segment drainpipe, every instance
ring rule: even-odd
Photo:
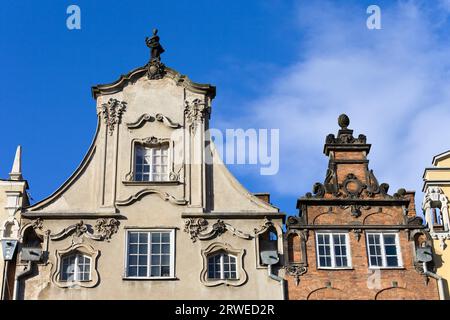
[[[0,300],[6,300],[6,295],[7,279],[7,275],[8,265],[9,261],[4,261],[3,274],[3,279],[1,291],[1,298]]]
[[[268,276],[272,279],[276,281],[280,282],[281,291],[282,295],[282,300],[285,300],[285,281],[283,278],[273,274],[272,271],[272,265],[268,265]]]
[[[32,273],[32,261],[28,261],[28,263],[24,270],[16,275],[14,285],[14,300],[18,300],[19,298],[19,283],[21,279],[22,278]]]
[[[443,278],[437,274],[432,272],[428,270],[426,263],[427,262],[423,262],[423,265],[424,275],[429,276],[437,280],[438,284],[438,288],[440,299],[441,300],[445,300],[444,287],[443,282]]]

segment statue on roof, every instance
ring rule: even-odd
[[[165,51],[161,45],[159,41],[160,39],[158,35],[157,36],[158,31],[157,29],[153,29],[153,35],[151,38],[147,37],[145,39],[147,47],[150,48],[151,52],[151,56],[150,61],[160,61],[160,55]]]
[[[155,80],[162,79],[166,72],[165,65],[161,61],[160,55],[165,51],[161,45],[159,36],[157,35],[158,31],[157,29],[153,29],[153,37],[146,37],[145,41],[147,46],[150,50],[151,55],[149,63],[147,65],[147,75],[150,80]]]

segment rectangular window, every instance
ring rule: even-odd
[[[398,233],[367,233],[367,243],[369,263],[369,267],[386,268],[390,268],[401,267],[402,265],[398,236]]]
[[[348,245],[348,233],[316,233],[317,254],[318,266],[320,268],[347,268],[351,267],[351,263],[350,252]]]
[[[126,265],[127,277],[132,278],[170,278],[174,277],[174,230],[154,230],[150,231],[129,231],[127,238],[127,261]]]
[[[169,144],[165,144],[160,146],[154,147],[146,147],[139,145],[136,146],[135,153],[135,181],[169,181],[169,171],[168,167],[169,159]]]

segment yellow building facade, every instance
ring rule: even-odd
[[[429,230],[430,234],[433,239],[434,253],[434,260],[437,270],[437,274],[443,278],[443,287],[440,291],[441,298],[450,299],[449,287],[448,283],[450,280],[450,230],[448,200],[450,197],[450,150],[434,156],[431,167],[425,169],[423,177],[424,183],[423,187],[424,197],[422,207]]]

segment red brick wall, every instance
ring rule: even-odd
[[[438,293],[436,280],[432,279],[426,284],[425,278],[416,271],[413,264],[413,243],[407,240],[407,235],[405,231],[398,232],[404,269],[379,270],[379,280],[374,271],[369,270],[365,234],[362,234],[359,242],[353,232],[349,233],[350,248],[353,268],[349,270],[317,270],[315,240],[315,233],[311,230],[306,244],[307,252],[308,272],[300,277],[299,285],[297,287],[293,277],[288,276],[288,299],[292,300],[303,299],[438,299]]]

